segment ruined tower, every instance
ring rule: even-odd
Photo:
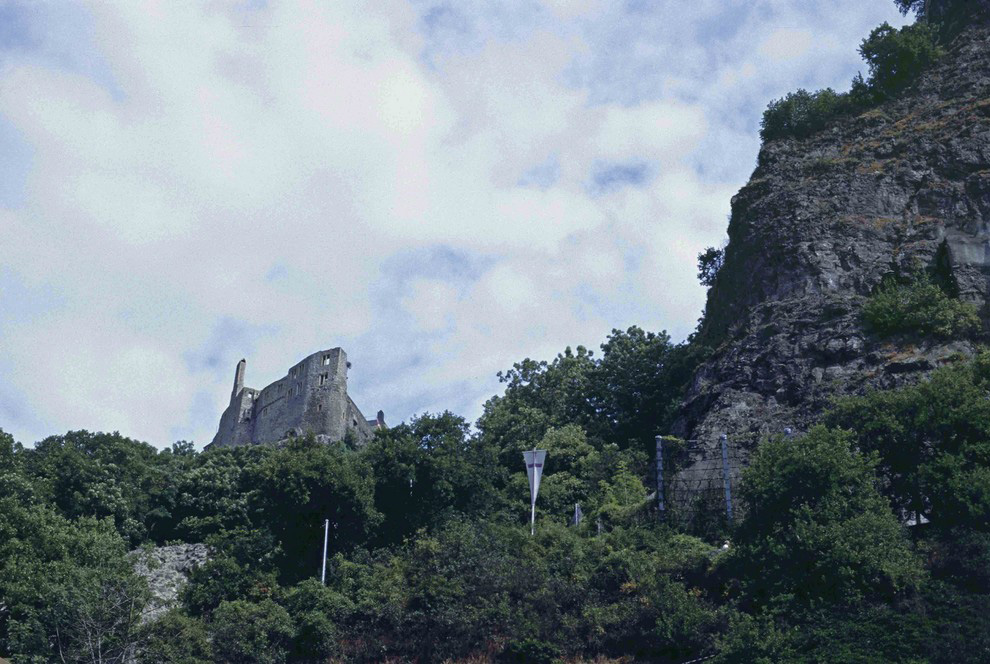
[[[208,447],[220,447],[273,442],[299,435],[313,434],[330,441],[343,439],[350,431],[361,444],[372,438],[375,429],[384,427],[384,417],[380,410],[375,420],[367,421],[347,393],[347,371],[349,367],[345,352],[339,347],[313,353],[290,368],[284,377],[259,390],[244,386],[247,360],[241,359],[237,365],[229,404],[222,414],[217,434]]]

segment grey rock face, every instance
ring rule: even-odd
[[[205,563],[209,558],[209,552],[205,544],[179,544],[148,549],[139,549],[131,552],[134,562],[135,571],[147,580],[152,597],[142,616],[144,622],[154,620],[178,603],[179,593],[188,580],[190,574],[194,568]]]
[[[674,429],[674,435],[716,445],[721,433],[756,442],[765,434],[805,430],[824,410],[832,397],[915,382],[935,367],[976,351],[973,341],[883,340],[871,335],[861,319],[862,304],[886,275],[936,267],[956,283],[961,299],[978,304],[986,325],[990,294],[990,25],[972,25],[951,44],[947,55],[902,96],[855,117],[840,118],[809,139],[771,141],[762,148],[753,178],[734,198],[724,264],[709,295],[700,337],[718,345],[712,357],[698,370]]]
[[[289,369],[285,377],[260,390],[244,386],[246,361],[242,359],[237,365],[230,403],[221,416],[218,432],[209,446],[232,446],[275,442],[299,435],[314,434],[334,441],[343,439],[348,432],[352,432],[361,444],[372,438],[375,428],[385,426],[381,410],[377,419],[368,421],[347,394],[347,376],[348,364],[345,352],[339,347],[313,353]]]

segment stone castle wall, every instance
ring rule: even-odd
[[[325,436],[331,440],[343,439],[348,432],[353,432],[361,443],[370,439],[376,426],[383,425],[381,415],[374,425],[369,423],[347,394],[347,354],[339,347],[313,353],[290,368],[286,376],[259,390],[243,386],[246,364],[243,360],[238,364],[230,403],[221,416],[218,432],[210,445],[220,447],[273,442],[293,436],[311,434]]]

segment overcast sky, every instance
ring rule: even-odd
[[[569,344],[597,348],[611,329],[637,325],[682,339],[695,327],[705,296],[695,277],[698,251],[724,241],[730,200],[756,165],[759,118],[768,101],[798,87],[845,89],[861,64],[858,42],[882,21],[904,24],[891,0],[511,0],[264,2],[0,2],[0,426],[25,444],[72,429],[115,431],[164,447],[179,439],[209,443],[226,404],[237,359],[247,358],[247,386],[262,388],[312,351],[342,345],[351,360],[350,393],[368,417],[381,407],[392,424],[424,411],[451,410],[474,420],[499,385],[495,373],[523,358],[549,359]]]

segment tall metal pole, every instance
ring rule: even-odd
[[[665,517],[664,483],[663,478],[663,445],[661,436],[655,436],[656,450],[656,481],[659,519],[662,523]]]
[[[727,435],[722,433],[721,438],[722,466],[727,518],[731,525],[733,518],[730,471],[728,457],[728,452]]]
[[[325,519],[325,534],[323,552],[322,568],[321,577],[321,584],[325,586],[326,566],[327,553],[328,541],[329,519]]]

